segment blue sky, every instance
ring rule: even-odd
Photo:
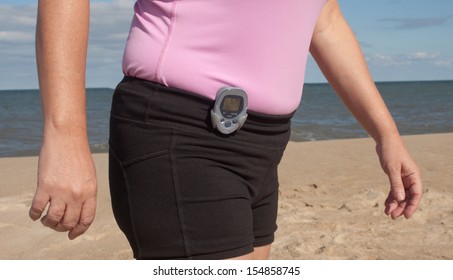
[[[355,33],[361,45],[374,79],[378,81],[411,80],[453,80],[453,1],[449,0],[339,0],[344,14]],[[34,44],[34,31],[36,19],[36,0],[2,0],[0,7],[0,89],[38,88],[38,83],[35,63]],[[133,0],[92,0],[92,13],[87,75],[87,87],[114,87],[121,78],[121,57],[132,14]],[[321,82],[325,81],[311,57],[307,66],[306,82]]]

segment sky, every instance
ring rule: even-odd
[[[338,0],[344,15],[356,35],[361,46],[373,77],[375,81],[442,80],[453,80],[453,1],[449,0]],[[121,68],[121,59],[132,16],[134,0],[91,0],[91,20],[87,69],[87,87],[115,87],[122,77]],[[2,0],[0,4],[0,89],[25,89],[38,88],[34,46],[37,0]],[[316,64],[310,56],[308,61],[305,81],[309,83],[326,82]]]

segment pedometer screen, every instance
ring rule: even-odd
[[[242,101],[243,103],[243,98],[240,96],[226,96],[223,100],[221,107],[222,114],[227,115],[233,114],[237,114],[241,111],[243,106]],[[224,116],[227,117],[229,116]]]

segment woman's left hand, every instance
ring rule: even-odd
[[[420,203],[422,195],[422,182],[420,172],[416,164],[407,151],[400,138],[397,140],[392,140],[386,143],[377,144],[376,149],[382,168],[389,178],[390,184],[390,191],[385,202],[385,213],[395,219],[403,215],[407,218],[410,218],[417,209]]]

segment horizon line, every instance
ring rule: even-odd
[[[401,83],[422,82],[453,82],[453,78],[451,79],[427,80],[391,80],[373,81],[376,83]],[[39,88],[0,88],[0,91],[18,91],[35,90],[39,90]],[[87,86],[86,89],[109,89],[114,90],[114,88],[107,86]],[[304,85],[322,85],[329,84],[328,82],[305,82]]]

